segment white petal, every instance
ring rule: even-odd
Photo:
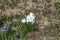
[[[30,14],[30,15],[34,15],[31,11]]]
[[[22,22],[25,23],[27,21],[24,19],[22,19]]]

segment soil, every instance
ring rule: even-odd
[[[60,16],[60,14],[58,15],[59,14],[54,14],[56,10],[55,6],[54,6],[57,1],[58,0],[52,0],[52,2],[48,3],[46,1],[42,0],[19,0],[19,2],[15,4],[17,5],[15,6],[11,6],[8,4],[9,5],[5,4],[0,4],[0,13],[8,15],[8,16],[18,14],[24,14],[25,15],[29,13],[29,12],[33,12],[35,14],[36,18],[36,24],[35,22],[36,28],[39,30],[33,30],[28,33],[28,39],[31,40],[56,40],[58,32],[59,32],[59,31],[58,27],[57,29],[54,29],[53,30],[52,25],[54,26],[54,24],[58,23],[56,24],[60,24],[60,20],[57,20],[53,18],[59,16]],[[52,7],[48,7],[49,3],[51,6]],[[43,31],[44,33],[44,38],[43,35]],[[51,18],[50,20],[49,22],[49,18]],[[55,30],[55,32],[53,31]],[[12,3],[12,5],[13,5],[13,4]],[[49,10],[49,11],[48,12],[48,10]],[[54,33],[53,34],[53,32],[54,32]]]

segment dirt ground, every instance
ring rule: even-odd
[[[24,14],[25,15],[29,13],[29,12],[33,12],[36,16],[36,21],[35,26],[36,24],[36,29],[29,32],[28,35],[28,39],[31,40],[56,40],[58,34],[59,36],[60,34],[58,33],[60,30],[59,28],[55,29],[52,28],[52,26],[56,26],[53,24],[60,24],[60,20],[56,20],[54,17],[60,16],[59,12],[58,14],[54,13],[56,12],[56,9],[54,5],[55,5],[55,3],[59,0],[52,0],[52,2],[48,3],[46,1],[42,0],[20,0],[15,4],[17,5],[10,4],[12,5],[8,4],[0,4],[0,13],[2,13],[8,15],[8,16],[18,14]],[[50,22],[49,20],[50,18]],[[49,6],[50,5],[52,6]],[[44,34],[43,35],[43,33],[44,33]],[[44,37],[43,38],[43,36],[44,36]]]

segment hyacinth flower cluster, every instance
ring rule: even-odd
[[[29,31],[34,29],[35,27],[34,22],[35,24],[35,16],[31,11],[26,17],[21,20],[22,23],[20,23],[21,28],[20,26],[21,29],[20,32],[21,30],[20,35],[21,33],[21,38],[19,39],[24,40],[28,40],[26,38],[28,37],[26,36]],[[24,39],[24,37],[25,37],[25,38]]]
[[[17,36],[16,39],[16,40],[20,40]]]
[[[4,31],[8,31],[8,27],[4,26],[1,28],[0,29],[0,30]]]
[[[33,24],[35,21],[35,15],[31,12],[30,14],[25,17],[27,18],[23,18],[22,21],[23,23],[28,22],[26,23],[31,22]]]

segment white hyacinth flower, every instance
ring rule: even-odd
[[[35,15],[32,13],[30,13],[30,14],[26,16],[27,17],[22,20],[23,23],[28,22],[26,23],[31,22],[33,24],[35,21]]]

